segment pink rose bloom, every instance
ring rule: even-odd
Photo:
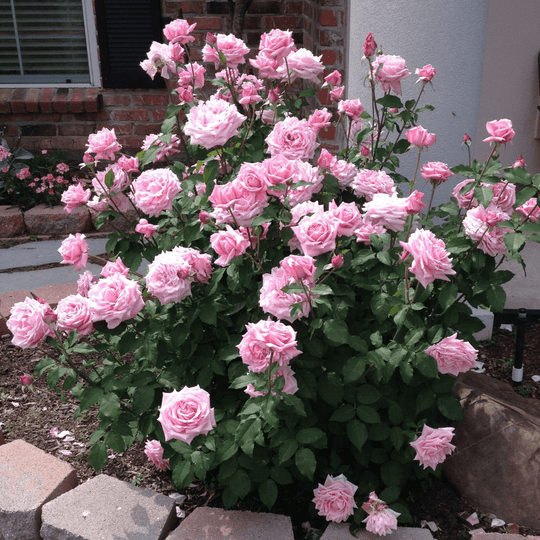
[[[77,279],[78,294],[84,297],[88,297],[88,292],[93,285],[98,282],[98,278],[92,274],[89,270],[87,270],[80,274],[78,280]]]
[[[146,238],[150,238],[156,231],[158,227],[155,225],[149,223],[146,219],[142,218],[135,227],[135,231],[140,234],[143,234]]]
[[[60,264],[73,264],[76,271],[80,270],[86,266],[88,258],[88,243],[86,242],[84,234],[76,233],[75,236],[71,234],[61,243],[61,247],[57,250],[63,258]]]
[[[162,447],[160,442],[156,440],[151,440],[146,442],[145,447],[144,453],[148,458],[154,464],[158,470],[163,471],[170,469],[169,459],[163,459],[164,450]]]
[[[160,72],[161,76],[168,79],[170,74],[175,74],[176,70],[176,64],[171,55],[173,49],[168,45],[153,41],[147,54],[147,59],[141,62],[140,63],[141,68],[153,79],[158,72]]]
[[[466,132],[463,137],[463,142],[462,144],[470,145],[471,141],[471,137]]]
[[[474,189],[471,189],[467,192],[461,195],[460,194],[461,189],[467,185],[472,184],[476,181],[473,179],[466,179],[456,185],[452,192],[452,196],[457,200],[459,208],[463,208],[476,207],[478,204],[477,200],[474,197]]]
[[[22,168],[16,175],[17,179],[23,180],[31,176],[31,174],[29,168]],[[68,165],[62,163],[57,165],[57,170],[59,167],[63,170],[57,172],[66,172],[70,169]],[[64,167],[68,167],[65,170]]]
[[[515,135],[515,132],[512,128],[512,124],[511,120],[505,119],[497,120],[487,122],[486,129],[491,136],[483,140],[483,142],[494,142],[500,144],[510,142],[512,145],[512,140]]]
[[[134,318],[144,307],[144,302],[141,289],[138,283],[120,274],[116,273],[109,277],[101,280],[90,289],[88,293],[88,297],[91,303],[91,307],[94,321],[105,320],[109,329],[115,328],[122,322]]]
[[[90,200],[91,196],[91,190],[83,188],[82,184],[70,185],[67,190],[61,195],[61,200],[65,205],[64,209],[68,214],[80,206],[86,204]]]
[[[397,529],[397,517],[401,514],[386,507],[380,510],[377,510],[370,514],[363,522],[366,523],[366,530],[373,533],[381,536],[385,536],[393,531]]]
[[[280,64],[277,60],[259,52],[255,59],[250,59],[250,64],[258,70],[258,76],[265,79],[274,78],[279,78],[280,76],[277,70]]]
[[[295,159],[308,160],[313,158],[315,150],[319,145],[316,141],[316,133],[310,126],[307,120],[294,117],[289,117],[275,125],[273,130],[266,139],[268,147],[268,151],[272,157],[281,154],[285,157],[291,159]]]
[[[451,177],[455,175],[450,169],[447,164],[440,162],[428,162],[422,166],[420,171],[421,175],[424,179],[429,180],[431,184],[445,182]]]
[[[329,207],[329,214],[334,218],[338,225],[337,236],[344,236],[351,237],[356,229],[363,224],[363,220],[359,210],[355,203],[347,203],[341,202],[339,206],[336,204],[335,200],[331,200]]]
[[[1,145],[0,146],[0,162],[3,161],[13,154],[8,150],[8,149]]]
[[[421,201],[425,193],[417,191],[416,189],[413,193],[406,198],[407,203],[406,210],[408,215],[413,215],[421,212],[427,205]]]
[[[280,184],[291,184],[293,177],[297,174],[299,161],[294,159],[290,159],[278,153],[274,156],[263,161],[262,163],[264,167],[266,176],[269,182],[269,188],[266,193],[278,197],[284,193],[280,191],[272,190],[270,186],[276,186]]]
[[[159,147],[160,149],[153,160],[153,164],[154,163],[158,162],[176,153],[181,151],[178,149],[180,142],[179,138],[173,134],[169,145],[159,139],[163,134],[159,133],[160,134],[152,134],[147,136],[144,140],[142,146],[142,150],[147,150],[152,147]]]
[[[266,321],[260,321],[255,324],[249,322],[246,326],[246,332],[238,346],[242,362],[247,365],[250,371],[256,373],[264,373],[270,366],[272,362],[276,362],[282,367],[288,364],[291,359],[302,353],[296,347],[297,343],[296,338],[296,334],[292,327],[286,325],[280,322],[274,322],[269,319]]]
[[[118,159],[117,164],[123,171],[127,173],[134,172],[139,173],[139,161],[137,157],[122,156]]]
[[[333,103],[333,102],[341,100],[343,98],[345,87],[343,86],[339,86],[332,89],[329,94],[330,102]]]
[[[494,195],[491,204],[494,205],[504,213],[511,215],[513,212],[513,207],[516,201],[516,186],[506,181],[495,184],[487,184],[493,191]]]
[[[20,375],[20,384],[23,386],[31,386],[32,384],[32,380],[30,376],[26,375],[22,375],[21,377]]]
[[[292,52],[297,51],[292,36],[292,31],[285,31],[277,29],[274,29],[269,32],[261,34],[259,49],[259,53],[269,58],[275,59],[278,63],[282,63],[283,59]]]
[[[204,254],[193,248],[188,248],[181,246],[177,246],[171,251],[178,255],[190,265],[189,279],[198,283],[204,284],[208,284],[212,273],[211,255],[207,254]]]
[[[367,58],[373,56],[376,51],[377,47],[377,43],[375,41],[371,32],[367,34],[363,47],[364,56]]]
[[[215,252],[220,256],[214,263],[223,266],[227,266],[233,258],[243,255],[249,247],[250,245],[249,241],[245,239],[241,233],[232,229],[231,225],[227,225],[225,231],[220,231],[210,236],[211,245]]]
[[[269,179],[267,177],[264,165],[260,162],[254,163],[244,162],[240,167],[235,181],[241,190],[248,192],[266,199],[266,191],[270,183]]]
[[[110,276],[116,273],[119,273],[125,276],[129,275],[129,269],[125,266],[120,257],[117,257],[114,262],[108,261],[105,265],[101,271],[100,275],[105,278]]]
[[[191,87],[192,88],[202,88],[205,83],[205,77],[206,69],[196,62],[186,64],[185,68],[180,68],[177,70],[179,86],[185,88]],[[183,99],[189,102],[193,100],[193,96],[191,99]]]
[[[328,112],[327,108],[315,110],[312,114],[308,119],[308,123],[311,128],[316,132],[320,131],[320,130],[331,126],[332,113]]]
[[[152,262],[148,266],[148,271],[146,277],[146,285],[149,293],[156,297],[163,305],[173,302],[180,302],[191,294],[191,280],[188,279],[190,274],[190,266],[187,260],[179,253],[173,251],[169,251],[158,254]]]
[[[217,70],[221,63],[220,53],[222,53],[226,60],[225,65],[229,68],[237,68],[239,64],[245,63],[245,55],[249,53],[249,49],[241,39],[237,38],[232,34],[226,35],[217,33],[215,47],[207,44],[203,47],[202,52],[203,60],[206,62],[213,62]]]
[[[342,77],[339,71],[338,70],[334,70],[334,71],[324,78],[326,84],[332,86],[332,87],[341,85],[342,81]]]
[[[158,169],[154,170],[148,170],[144,172],[133,182],[132,187],[133,192],[130,196],[134,202],[135,206],[150,216],[156,217],[166,210],[172,210],[174,197],[181,192],[181,185],[177,176],[169,169]]]
[[[185,134],[191,137],[190,144],[195,145],[200,145],[207,149],[217,146],[222,146],[233,137],[237,135],[238,131],[246,117],[240,114],[235,106],[218,99],[211,99],[203,103],[192,108],[187,115],[187,121],[184,127]]]
[[[516,208],[516,211],[522,214],[526,218],[527,218],[531,221],[536,223],[540,222],[540,209],[538,206],[537,198],[534,197],[525,202],[524,204]]]
[[[437,73],[437,72],[430,63],[422,68],[418,68],[414,71],[419,77],[419,81],[430,82],[434,77]]]
[[[355,165],[344,160],[336,160],[332,161],[330,169],[332,174],[337,178],[340,189],[344,189],[350,185],[353,181],[359,172],[359,171]]]
[[[389,175],[383,171],[372,170],[368,169],[360,169],[350,185],[351,188],[358,197],[365,197],[366,201],[370,201],[373,200],[374,195],[382,193],[394,196],[397,192],[394,180]]]
[[[425,424],[421,435],[416,441],[409,443],[416,451],[416,455],[414,459],[420,462],[424,469],[430,467],[435,470],[438,464],[444,462],[446,456],[451,454],[456,447],[450,443],[454,434],[454,428],[449,427],[433,429]]]
[[[407,69],[405,60],[399,56],[387,55],[379,55],[374,61],[372,67],[376,82],[380,83],[384,92],[394,91],[396,94],[401,95],[401,80],[402,80],[410,76],[410,71]]]
[[[296,282],[302,281],[308,284],[313,285],[315,281],[315,276],[316,270],[315,261],[312,257],[308,256],[289,255],[280,261],[280,267],[284,270],[287,277],[292,278]]]
[[[506,220],[509,216],[497,210],[495,206],[490,206],[490,209],[486,209],[482,206],[477,206],[479,207],[468,210],[464,219],[463,224],[466,234],[473,240],[479,243],[477,247],[485,253],[494,257],[499,254],[504,254],[508,251],[504,241],[504,236],[511,229],[494,227],[498,222]]]
[[[103,159],[110,160],[115,160],[115,152],[121,150],[122,146],[117,141],[114,128],[110,130],[104,127],[103,129],[89,136],[87,145],[88,147],[87,153],[95,153],[95,160]]]
[[[338,111],[340,114],[344,114],[355,120],[359,119],[364,109],[359,99],[355,99],[353,100],[345,100],[341,101],[338,105]]]
[[[432,146],[436,141],[436,135],[428,132],[426,129],[421,126],[416,126],[406,131],[406,136],[409,143],[414,145],[420,148]]]
[[[312,52],[303,48],[289,54],[286,59],[286,62],[280,66],[277,70],[283,81],[288,81],[293,82],[298,78],[309,80],[315,82],[319,82],[319,76],[324,70],[324,66],[321,60],[322,56],[315,57]]]
[[[513,163],[512,168],[519,168],[517,167],[525,168],[526,166],[523,156],[524,155],[520,155],[517,160]]]
[[[55,311],[57,316],[56,323],[58,330],[68,332],[76,330],[79,336],[83,336],[91,334],[94,330],[93,323],[92,312],[89,299],[78,294],[76,295],[70,295],[60,300]]]
[[[331,260],[331,264],[334,269],[337,269],[344,265],[344,259],[342,255],[335,255]]]
[[[422,285],[425,288],[436,279],[449,281],[448,275],[455,275],[456,273],[452,267],[452,259],[450,259],[445,247],[444,241],[435,237],[434,233],[428,230],[419,229],[410,235],[408,242],[399,241],[404,250],[402,257],[403,261],[410,254],[413,258],[413,262],[410,267],[411,271]]]
[[[192,86],[191,86],[184,87],[180,87],[177,89],[179,102],[184,103],[191,103],[194,99],[193,91],[193,87]]]
[[[196,28],[196,23],[190,25],[185,19],[176,19],[165,26],[163,32],[169,43],[174,44],[174,43],[187,44],[195,41],[195,37],[189,34]]]
[[[210,407],[210,395],[198,385],[190,388],[186,386],[180,391],[175,390],[169,393],[164,393],[158,419],[162,426],[166,441],[177,439],[189,444],[200,434],[208,434],[216,424],[214,416],[214,409]]]
[[[347,480],[345,476],[342,474],[336,477],[328,475],[323,486],[320,483],[314,491],[314,499],[315,507],[320,516],[324,516],[327,520],[339,523],[348,519],[354,512],[354,510],[357,506],[354,499],[354,495],[358,487]]]
[[[289,202],[292,207],[307,201],[311,200],[314,194],[318,193],[322,188],[324,177],[315,166],[314,168],[309,162],[297,161],[297,171],[295,175],[292,179],[291,189],[288,193]],[[295,185],[300,182],[305,182],[308,184],[300,185]]]
[[[318,158],[317,163],[318,167],[323,169],[330,170],[333,163],[337,160],[335,156],[330,153],[327,149],[323,148]]]
[[[245,82],[247,83],[242,84],[241,90],[239,94],[239,103],[245,106],[253,104],[262,101],[262,98],[259,94],[254,84],[250,82]]]
[[[332,251],[336,248],[336,240],[338,229],[338,223],[335,221],[330,213],[319,213],[315,215],[304,217],[297,226],[293,226],[292,229],[303,253],[309,256],[315,256]]]
[[[448,373],[457,377],[459,373],[465,372],[475,367],[478,355],[478,351],[469,343],[457,338],[457,332],[451,336],[442,339],[439,343],[432,345],[425,350],[425,353],[431,356],[437,361],[438,371],[443,374]]]
[[[7,328],[13,335],[12,343],[22,348],[33,348],[39,345],[49,336],[54,337],[54,331],[46,322],[48,312],[51,311],[50,305],[41,303],[37,300],[27,297],[23,302],[19,302],[13,305],[10,312],[10,316],[7,322]]]
[[[376,193],[370,202],[365,203],[364,208],[364,213],[363,218],[365,222],[370,222],[374,225],[381,225],[395,232],[403,231],[405,227],[407,216],[407,199],[399,198],[395,196],[382,193]]]

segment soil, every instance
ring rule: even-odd
[[[26,374],[32,375],[36,365],[43,357],[56,355],[56,351],[46,344],[34,349],[21,349],[12,345],[8,335],[0,339],[0,429],[4,434],[6,442],[21,439],[71,464],[76,470],[81,483],[97,474],[88,463],[88,439],[97,426],[96,411],[92,410],[74,420],[73,415],[78,403],[69,399],[64,403],[48,387],[45,377],[34,379],[33,389],[21,387],[19,376]],[[413,492],[411,508],[416,528],[429,522],[438,528],[431,534],[440,540],[470,539],[470,529],[482,527],[486,532],[509,532],[508,526],[490,528],[492,516],[484,515],[461,498],[444,479],[434,481],[428,492]],[[110,451],[107,465],[100,472],[168,496],[176,492],[169,471],[159,472],[147,459],[144,453],[144,443],[136,441],[125,453],[117,455]],[[315,538],[326,526],[325,520],[317,515],[310,501],[313,492],[299,492],[295,485],[271,512],[289,515],[293,521],[296,539]],[[481,344],[479,360],[483,362],[486,374],[511,383],[511,362],[515,348],[515,334],[504,330],[497,330],[492,341]],[[525,375],[523,385],[515,390],[522,395],[535,399],[540,395],[540,383],[531,380],[531,375],[540,375],[540,358],[536,353],[540,346],[540,325],[536,324],[527,328],[524,358]],[[181,515],[187,515],[198,506],[220,506],[220,491],[213,482],[196,482],[183,492],[187,497],[180,507]],[[256,498],[244,500],[237,509],[265,512],[265,508]],[[71,432],[66,438],[52,438],[49,431],[54,427]],[[480,524],[473,527],[464,520],[475,511],[480,518]],[[521,534],[540,535],[540,531],[519,528]],[[510,528],[511,532],[518,532],[516,528]],[[297,510],[291,517],[291,509]]]

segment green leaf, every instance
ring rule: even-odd
[[[54,361],[53,359],[48,357],[43,359],[37,364],[35,368],[34,373],[36,377],[40,377],[43,373],[52,367],[56,365],[55,359]]]
[[[526,238],[524,234],[518,233],[508,233],[504,235],[504,243],[510,251],[519,251],[522,246],[526,243]]]
[[[212,299],[208,299],[201,304],[199,314],[199,318],[205,323],[216,327],[217,321],[217,317],[216,310],[214,306],[214,303]]]
[[[440,396],[437,400],[437,404],[440,411],[445,417],[451,420],[458,421],[462,421],[463,417],[463,412],[459,400],[453,396],[444,395],[446,396]]]
[[[399,108],[397,109],[403,108],[403,105],[401,101],[398,97],[393,95],[388,94],[383,97],[379,99],[376,100],[376,103],[382,105],[383,107],[390,108]]]
[[[326,442],[326,433],[320,429],[316,428],[304,428],[299,431],[296,436],[297,441],[302,445],[315,443],[323,438]]]
[[[95,387],[88,387],[83,390],[81,394],[80,401],[80,408],[82,412],[86,411],[88,409],[93,405],[98,402],[103,395],[103,390],[99,388]]]
[[[513,183],[516,183],[524,185],[529,185],[533,182],[531,176],[524,168],[518,167],[514,168],[510,167],[504,168],[504,175],[505,179]]]
[[[416,412],[418,413],[433,406],[435,402],[436,398],[435,393],[429,388],[424,388],[417,394],[416,405]]]
[[[278,489],[275,483],[272,479],[266,479],[259,487],[259,495],[261,500],[266,507],[270,510],[276,501],[278,494]]]
[[[103,442],[99,442],[93,445],[89,453],[88,459],[90,464],[97,473],[106,465],[107,459],[107,447]]]
[[[376,409],[372,407],[366,406],[359,406],[356,411],[358,417],[362,422],[371,424],[375,424],[380,422],[380,417]]]
[[[125,451],[125,444],[124,440],[121,435],[113,431],[110,431],[105,434],[104,440],[106,445],[116,452],[120,453]]]
[[[329,319],[324,322],[323,327],[323,331],[328,340],[335,344],[340,345],[346,344],[349,338],[349,334],[347,324],[343,321],[336,319]]]
[[[365,370],[365,359],[359,356],[355,356],[347,360],[344,365],[343,370],[344,379],[345,383],[351,383],[357,381],[363,374]]]
[[[503,311],[506,301],[506,293],[501,286],[491,286],[486,292],[486,297],[492,312],[499,313]]]
[[[438,378],[438,370],[437,363],[435,359],[429,355],[422,352],[423,353],[417,353],[414,357],[413,363],[416,368],[425,376],[429,378]]]
[[[455,303],[458,293],[458,288],[457,284],[453,282],[449,282],[444,284],[441,288],[438,298],[439,303],[445,312],[451,305]]]
[[[271,468],[270,474],[273,480],[278,483],[284,485],[292,483],[294,481],[292,476],[287,469],[283,467],[275,466]]]
[[[120,411],[120,402],[119,398],[116,394],[112,393],[108,393],[103,396],[99,401],[99,405],[100,411],[103,415],[109,418],[114,419],[118,418]]]
[[[234,493],[230,487],[227,487],[224,491],[222,496],[222,500],[223,504],[226,509],[230,508],[236,504],[238,500],[238,496]]]
[[[390,429],[388,425],[384,423],[378,423],[370,426],[368,432],[368,436],[370,440],[377,441],[384,441],[389,437],[390,433]]]
[[[255,439],[261,430],[261,419],[257,417],[248,418],[240,422],[235,434],[235,441],[249,457],[253,454],[253,452]]]
[[[237,453],[238,449],[238,445],[234,441],[229,439],[224,441],[220,446],[216,456],[216,463],[218,464],[226,461],[231,458]]]
[[[314,453],[310,449],[306,448],[301,448],[296,452],[295,459],[295,463],[300,473],[304,476],[310,480],[313,480],[313,476],[316,469],[316,459]]]
[[[406,474],[404,467],[399,463],[395,461],[388,461],[382,465],[381,470],[381,478],[386,486],[399,486],[405,478]]]
[[[374,386],[365,384],[367,385],[361,385],[358,389],[356,395],[358,402],[368,405],[374,403],[380,399],[381,395],[380,393]]]
[[[147,387],[138,388],[135,393],[133,397],[133,409],[136,415],[140,415],[144,413],[149,410],[152,404],[154,398],[155,390],[153,387],[145,386]]]
[[[314,88],[307,88],[303,90],[302,90],[299,95],[301,97],[306,97],[310,98],[315,96],[316,92],[316,89]]]
[[[72,348],[71,351],[76,353],[85,354],[97,353],[98,352],[95,348],[88,344],[84,343],[79,343]]]
[[[516,195],[516,201],[514,206],[517,208],[529,200],[529,199],[537,197],[537,190],[533,187],[528,186],[520,190]]]
[[[288,439],[280,446],[278,454],[278,462],[281,464],[290,459],[296,452],[299,447],[298,441],[294,439]]]
[[[172,480],[175,487],[180,488],[187,487],[191,482],[191,476],[192,465],[190,461],[186,460],[178,463],[174,467],[172,471]]]
[[[343,422],[347,422],[354,418],[355,414],[355,410],[353,406],[349,404],[344,404],[335,411],[330,418],[330,421]]]
[[[251,488],[251,482],[247,473],[242,469],[238,469],[231,477],[228,482],[230,488],[239,498],[243,499],[249,492]]]
[[[383,500],[388,504],[393,503],[399,496],[401,491],[400,487],[396,486],[391,486],[393,487],[388,487],[383,490],[380,494],[381,500]]]
[[[354,418],[347,426],[347,435],[349,439],[360,452],[368,438],[368,433],[365,424]]]

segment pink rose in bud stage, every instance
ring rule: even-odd
[[[75,185],[70,185],[66,191],[62,194],[61,199],[62,203],[65,204],[64,210],[69,214],[70,213],[80,206],[86,204],[90,200],[91,196],[91,190],[83,188],[82,184],[77,184]]]
[[[208,224],[211,220],[210,214],[206,211],[202,211],[202,209],[199,213],[199,221],[200,221],[202,225]]]
[[[434,77],[437,73],[437,72],[430,63],[422,68],[418,68],[414,71],[419,77],[419,81],[430,82]]]
[[[242,85],[240,94],[239,95],[239,103],[244,106],[256,103],[262,101],[262,97],[259,94],[254,84],[250,82],[247,82]]]
[[[212,248],[220,257],[214,263],[221,266],[227,266],[233,258],[237,257],[244,254],[250,245],[249,241],[245,240],[243,236],[240,232],[233,230],[231,226],[227,225],[225,230],[211,235],[210,240]]]
[[[354,510],[357,506],[354,499],[354,495],[358,487],[347,480],[345,476],[342,474],[336,477],[328,475],[323,486],[320,483],[314,491],[314,497],[313,501],[316,509],[320,515],[325,517],[328,521],[332,521],[338,523],[347,520],[354,512]]]
[[[23,386],[31,386],[32,384],[32,380],[30,376],[26,375],[22,375],[21,377],[20,375],[20,384]]]
[[[177,176],[169,169],[157,169],[155,170],[148,170],[144,172],[133,182],[132,187],[133,192],[130,196],[134,202],[135,206],[150,216],[156,217],[166,210],[172,210],[173,201],[175,196],[181,192],[181,185]]]
[[[142,234],[147,238],[150,238],[156,231],[158,227],[156,225],[150,224],[145,218],[141,218],[138,223],[135,227],[135,232]]]
[[[32,298],[27,297],[23,302],[19,302],[13,305],[10,312],[10,316],[7,322],[7,328],[13,335],[12,343],[22,348],[33,348],[39,345],[49,336],[54,337],[54,330],[46,323],[45,318],[47,312],[52,308],[47,304],[43,304]]]
[[[84,153],[83,156],[83,163],[87,164],[92,163],[95,161],[93,156],[90,156],[92,155],[88,153]]]
[[[359,119],[364,109],[359,99],[352,100],[345,100],[341,101],[338,105],[338,111],[340,114],[344,114],[348,116],[353,119]]]
[[[162,447],[160,442],[156,440],[151,440],[146,442],[144,452],[150,461],[155,465],[158,470],[163,471],[170,469],[169,459],[163,459],[164,450]]]
[[[159,409],[158,421],[162,426],[166,441],[177,439],[189,444],[200,434],[208,434],[216,424],[214,416],[214,409],[210,407],[210,394],[198,386],[190,387],[185,386],[180,392],[175,390],[169,393],[163,393],[162,405]]]
[[[388,108],[388,112],[392,114],[397,114],[399,111],[399,109],[397,108]]]
[[[88,292],[93,285],[98,282],[98,278],[92,274],[89,270],[84,271],[86,272],[81,273],[77,281],[78,294],[87,298]]]
[[[207,44],[202,48],[202,54],[204,62],[213,62],[216,69],[218,69],[221,63],[220,53],[222,53],[226,60],[225,64],[227,68],[237,68],[239,64],[245,63],[245,55],[249,53],[249,49],[242,40],[236,37],[232,34],[217,34],[215,46],[211,46]]]
[[[390,55],[379,55],[374,61],[372,67],[376,82],[380,83],[384,92],[394,91],[396,94],[401,95],[401,80],[402,80],[410,76],[410,71],[408,70],[404,59],[398,56]]]
[[[331,263],[333,268],[336,269],[340,268],[343,265],[344,261],[343,256],[341,255],[336,255],[332,258]]]
[[[465,372],[475,367],[478,355],[478,351],[469,343],[457,338],[457,332],[451,336],[442,339],[439,343],[432,345],[425,350],[425,353],[431,356],[436,360],[439,372],[443,374],[448,373],[457,377],[459,373]]]
[[[368,169],[360,169],[350,185],[351,188],[358,197],[365,197],[366,201],[372,201],[375,194],[383,193],[389,195],[395,195],[397,191],[394,180],[389,175],[383,171],[372,170]]]
[[[85,235],[78,233],[75,236],[71,234],[63,241],[58,251],[63,258],[60,264],[73,264],[76,271],[80,270],[86,266],[88,258],[88,244],[85,239]]]
[[[163,32],[169,43],[174,43],[187,44],[195,41],[195,37],[189,34],[196,28],[196,23],[190,25],[185,19],[176,19],[165,26]]]
[[[420,171],[421,175],[424,179],[429,180],[431,184],[445,182],[451,177],[455,175],[450,169],[447,164],[440,162],[428,162],[422,166]]]
[[[341,85],[342,81],[342,77],[339,71],[335,70],[334,71],[324,78],[325,82],[329,85],[333,87]]]
[[[76,329],[79,336],[83,336],[91,334],[94,330],[93,323],[93,316],[89,300],[78,294],[76,295],[70,295],[64,298],[59,301],[56,310],[57,319],[56,323],[58,330],[63,331],[68,333]]]
[[[103,129],[89,136],[87,145],[88,147],[86,153],[95,153],[95,160],[103,159],[110,160],[115,160],[115,152],[118,152],[122,147],[117,141],[114,128],[110,130],[104,127]]]
[[[327,149],[323,148],[319,156],[317,163],[318,167],[325,169],[330,170],[332,165],[335,160],[336,162],[336,157],[330,153]]]
[[[522,205],[516,208],[516,211],[520,213],[531,221],[536,223],[540,222],[540,208],[538,207],[538,203],[537,198],[531,198]]]
[[[452,267],[452,259],[450,259],[443,240],[437,238],[430,230],[418,229],[410,235],[408,242],[399,241],[404,250],[402,257],[403,260],[410,254],[413,258],[413,262],[410,267],[410,270],[421,284],[425,288],[436,279],[440,279],[446,281],[450,281],[447,276],[456,274]]]
[[[324,66],[321,61],[322,55],[317,57],[309,50],[302,48],[289,54],[286,58],[286,62],[280,66],[277,70],[283,80],[293,82],[298,78],[308,80],[315,82],[319,82],[319,76],[324,70]]]
[[[298,225],[291,227],[300,245],[302,252],[306,255],[314,257],[327,252],[333,251],[336,247],[336,240],[338,229],[338,224],[329,213],[324,212],[311,216],[304,217]]]
[[[365,57],[368,58],[372,56],[373,56],[376,51],[377,47],[377,43],[375,41],[371,32],[366,36],[366,38],[363,47],[363,52]]]
[[[424,469],[430,467],[435,470],[438,464],[443,463],[447,455],[451,454],[456,447],[450,443],[454,434],[454,428],[448,427],[435,429],[428,426],[424,425],[422,433],[415,441],[409,444],[416,450],[416,455],[414,459],[420,462]]]
[[[421,212],[427,205],[421,201],[425,193],[417,191],[416,189],[413,193],[406,198],[407,202],[406,211],[408,215],[413,215]]]
[[[483,140],[483,142],[494,142],[500,144],[510,142],[512,145],[512,140],[515,135],[515,132],[512,128],[512,124],[511,120],[505,119],[497,120],[487,122],[486,129],[491,136]]]
[[[215,45],[217,42],[217,36],[209,32],[207,32],[205,39],[206,42],[210,45]]]
[[[308,123],[311,128],[316,132],[320,131],[320,130],[331,126],[332,113],[328,112],[327,108],[315,110],[312,114],[308,119]]]
[[[410,129],[406,132],[406,136],[409,143],[414,145],[420,148],[432,146],[436,141],[436,135],[432,133],[428,133],[426,129],[421,126],[417,126]]]
[[[195,145],[200,145],[207,149],[223,145],[229,140],[237,134],[239,129],[246,117],[240,114],[234,105],[232,105],[222,100],[215,99],[211,99],[192,108],[186,117],[187,121],[184,127],[184,131],[186,135],[190,136],[190,144]]]
[[[526,166],[523,156],[524,155],[520,155],[517,160],[513,163],[512,167],[515,168],[522,167],[520,168],[525,168]]]
[[[466,132],[463,137],[463,144],[465,144],[470,146],[471,140],[471,138]]]
[[[94,321],[105,320],[109,329],[114,329],[122,322],[134,318],[144,307],[144,302],[141,289],[138,283],[120,274],[116,273],[109,277],[99,281],[88,291],[88,297],[91,303],[91,307]]]
[[[118,256],[114,262],[110,261],[107,262],[101,271],[100,275],[103,277],[108,277],[116,273],[119,273],[125,276],[129,275],[129,269],[123,263],[121,258]]]
[[[341,100],[344,94],[345,87],[343,86],[339,86],[332,89],[329,94],[330,101],[331,103],[336,101]]]
[[[316,133],[310,126],[307,120],[294,117],[289,117],[275,125],[273,130],[266,139],[268,147],[268,151],[272,157],[281,154],[286,158],[308,160],[313,159],[315,150],[319,145],[316,141]]]

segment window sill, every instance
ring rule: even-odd
[[[0,114],[10,114],[39,113],[43,114],[56,113],[97,113],[102,107],[102,100],[101,89],[96,87],[88,88],[0,88]]]

